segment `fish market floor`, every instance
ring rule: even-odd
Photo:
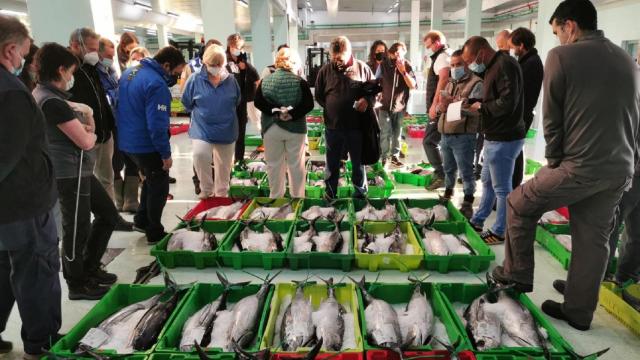
[[[580,332],[570,327],[564,322],[550,319],[553,324],[580,354],[589,354],[607,347],[612,349],[601,359],[640,359],[640,339],[602,308],[598,306],[591,330],[587,332]],[[191,144],[186,133],[171,138],[174,164],[170,174],[177,179],[177,183],[171,185],[170,190],[175,199],[168,202],[163,215],[163,222],[168,230],[174,228],[178,221],[176,215],[182,216],[198,202],[193,192],[192,175]],[[139,233],[114,232],[108,248],[124,248],[123,252],[108,265],[107,270],[117,274],[121,283],[133,282],[136,268],[149,264],[153,259],[149,254],[150,247],[146,243],[144,236]],[[546,298],[562,302],[562,296],[551,287],[552,280],[566,278],[566,272],[561,266],[547,251],[536,244],[535,249],[536,262],[535,281],[535,292],[529,295],[538,307]],[[66,284],[60,274],[62,288],[62,307],[63,319],[61,332],[66,333],[95,305],[96,301],[68,301]],[[2,335],[3,339],[13,342],[15,351],[5,355],[0,355],[0,359],[20,359],[22,355],[22,344],[20,338],[21,321],[15,306],[6,330]],[[203,282],[217,282],[214,269],[197,270],[192,268],[177,268],[170,271],[178,283]],[[432,282],[455,282],[480,283],[479,279],[472,274],[461,272],[442,274],[434,272],[428,280]],[[405,198],[409,197],[416,198],[435,197],[435,194],[409,185],[398,185],[393,197]],[[416,163],[425,158],[420,139],[408,139],[409,153],[405,163]],[[380,276],[380,282],[400,283],[407,282],[408,274],[395,271],[383,271]],[[285,270],[278,278],[278,283],[306,277],[307,271]],[[327,278],[332,276],[338,281],[346,274],[337,270],[309,270],[311,274]],[[251,280],[257,280],[243,272],[225,268],[227,274],[232,282]],[[504,245],[491,247],[496,254],[496,261],[492,266],[503,263],[504,255]],[[350,274],[353,278],[365,275],[372,280],[377,274],[361,270],[354,270]],[[478,189],[475,202],[477,207],[481,194],[481,187],[478,181]],[[460,188],[455,197],[455,203],[459,204],[462,196]],[[260,277],[266,272],[260,269],[250,269]],[[151,283],[162,283],[161,277],[156,277]],[[324,158],[316,152],[312,152],[313,157],[319,159]],[[250,124],[250,132],[257,133],[256,129]],[[492,224],[494,215],[488,219],[487,224]],[[423,276],[427,271],[419,270],[418,275]],[[127,219],[131,220],[131,215],[124,215]]]

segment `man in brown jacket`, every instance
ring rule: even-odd
[[[508,223],[504,266],[494,268],[493,277],[503,283],[513,283],[516,289],[525,292],[533,290],[534,259],[533,244],[538,220],[544,212],[568,205],[571,216],[572,256],[562,304],[549,300],[542,303],[542,310],[550,316],[567,321],[572,327],[584,331],[589,329],[598,300],[598,292],[606,267],[608,252],[608,239],[613,227],[615,210],[624,190],[628,188],[634,169],[634,152],[636,148],[640,113],[640,83],[638,69],[628,54],[605,38],[603,32],[598,30],[596,9],[589,0],[566,0],[559,5],[549,21],[562,46],[550,50],[545,65],[544,84],[543,119],[548,165],[542,168],[533,179],[518,188],[509,196],[507,217]]]

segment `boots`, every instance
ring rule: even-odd
[[[124,181],[121,179],[114,179],[114,186],[115,204],[118,211],[118,212],[122,212],[123,210],[124,198],[123,200],[124,186]]]
[[[124,203],[122,207],[122,211],[131,213],[135,213],[139,206],[138,196],[139,190],[139,180],[138,176],[126,176],[124,182],[124,189],[123,193]]]
[[[467,196],[465,195],[464,199],[461,205],[460,210],[463,216],[469,220],[473,215],[473,207],[474,197],[472,196]]]

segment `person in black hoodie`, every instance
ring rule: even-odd
[[[111,198],[114,199],[114,175],[112,162],[114,150],[113,133],[115,125],[115,119],[103,88],[98,70],[96,66],[100,60],[98,53],[100,36],[91,29],[85,27],[74,30],[70,36],[69,49],[79,60],[82,65],[78,67],[74,75],[74,85],[69,91],[71,95],[70,101],[88,105],[93,111],[97,141],[95,149],[96,159],[94,173]],[[133,224],[128,222],[119,215],[115,231],[133,231]]]
[[[21,63],[29,51],[30,39],[27,28],[16,18],[0,14],[0,112],[4,114],[0,118],[0,198],[3,204],[0,208],[0,334],[5,331],[13,306],[17,302],[22,323],[21,333],[24,347],[24,359],[38,359],[51,344],[56,342],[61,323],[61,290],[59,278],[60,263],[55,216],[53,208],[57,198],[54,172],[47,148],[44,117],[30,92],[16,76],[22,67]],[[12,344],[0,338],[0,354],[12,351]]]
[[[535,109],[541,90],[544,72],[542,62],[535,47],[536,37],[529,29],[523,28],[518,28],[512,32],[508,42],[511,55],[517,58],[521,68],[523,76],[523,84],[524,106],[523,118],[525,125],[525,133],[529,130],[533,122],[535,113]],[[520,185],[522,181],[524,173],[524,155],[522,150],[515,163],[512,185],[514,189]]]

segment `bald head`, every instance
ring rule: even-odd
[[[512,31],[509,29],[504,29],[497,34],[495,38],[496,44],[499,50],[505,51],[509,51],[509,46],[508,41]]]

